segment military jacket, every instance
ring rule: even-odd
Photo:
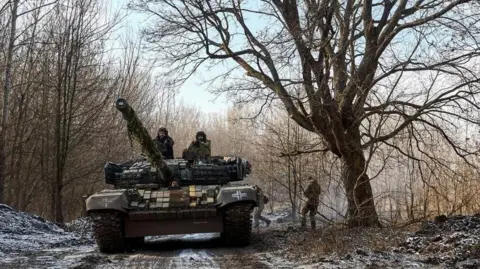
[[[321,188],[318,182],[316,181],[310,181],[305,191],[305,195],[309,202],[316,203],[320,202],[319,201],[319,197],[321,193]]]
[[[191,152],[195,153],[196,157],[201,159],[203,158],[207,158],[211,156],[211,144],[210,140],[208,140],[204,143],[196,141],[192,141],[188,149],[189,152]]]

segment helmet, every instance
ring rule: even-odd
[[[167,134],[168,136],[168,131],[165,127],[161,127],[159,128],[157,133],[162,132],[164,132],[166,136]]]
[[[200,131],[199,130],[196,134],[195,138],[196,138],[197,141],[199,136],[203,136],[206,142],[207,138],[207,137],[205,133],[206,132]]]

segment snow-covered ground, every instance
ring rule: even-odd
[[[244,248],[222,248],[218,234],[202,234],[147,237],[145,247],[132,253],[111,255],[99,254],[92,237],[91,224],[86,217],[67,224],[65,230],[39,217],[18,211],[4,205],[0,205],[0,268],[74,268],[78,269],[95,268],[258,268],[454,268],[480,268],[480,215],[451,217],[441,222],[426,222],[416,231],[412,232],[389,229],[364,229],[353,230],[325,227],[313,233],[298,228],[298,223],[292,222],[287,210],[264,215],[274,222],[267,229],[263,224],[259,230],[254,230],[251,246]]]
[[[66,231],[55,224],[37,216],[18,211],[0,203],[0,268],[70,268],[83,264],[83,259],[95,252],[95,246],[92,239],[91,234],[84,234],[80,233],[79,225],[76,222],[77,227],[72,227],[72,231]],[[91,230],[90,226],[87,230]]]
[[[70,246],[75,245],[80,245],[86,243],[84,238],[74,233],[67,232],[56,225],[37,216],[28,214],[23,212],[19,212],[5,205],[0,204],[0,253],[8,253],[20,251],[36,250],[46,248],[60,247],[66,245]]]

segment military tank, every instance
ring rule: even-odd
[[[220,233],[223,242],[228,246],[245,246],[250,244],[252,223],[251,212],[257,205],[257,186],[233,183],[244,180],[251,172],[251,163],[237,156],[216,156],[201,160],[186,152],[184,158],[164,159],[156,148],[152,139],[133,109],[124,98],[116,100],[116,107],[122,114],[127,123],[128,134],[140,144],[144,155],[135,160],[119,163],[107,162],[104,167],[105,183],[114,187],[110,189],[106,189],[92,195],[86,199],[86,212],[92,219],[94,237],[100,251],[106,253],[116,253],[138,248],[144,243],[145,236],[199,233]]]

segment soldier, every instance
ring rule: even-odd
[[[159,151],[161,152],[165,159],[172,159],[174,158],[173,153],[173,147],[174,143],[173,139],[169,136],[168,135],[168,131],[166,128],[162,127],[158,129],[158,130],[156,138],[154,140],[156,146]]]
[[[272,221],[262,216],[261,215],[262,212],[266,203],[268,203],[268,197],[264,195],[264,194],[261,188],[257,186],[257,200],[258,202],[254,212],[254,228],[259,228],[259,220],[261,220],[266,223],[267,227],[270,225],[271,222]]]
[[[308,178],[308,185],[304,193],[307,199],[307,201],[303,207],[301,211],[302,217],[301,227],[306,227],[306,214],[309,212],[312,230],[316,228],[316,224],[315,217],[319,203],[319,197],[321,192],[321,188],[317,180],[310,176]]]
[[[188,148],[188,152],[191,152],[195,154],[196,158],[201,159],[209,158],[211,155],[211,141],[207,140],[207,136],[206,135],[203,131],[200,131],[196,133],[196,140],[192,142]]]

